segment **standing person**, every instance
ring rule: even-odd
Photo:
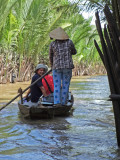
[[[46,91],[43,85],[42,80],[40,80],[34,84],[28,91],[25,97],[26,97],[26,99],[31,92],[31,101],[29,102],[29,106],[37,106],[38,104],[39,99],[42,95],[46,97],[47,95]],[[46,65],[42,64],[38,64],[35,70],[35,73],[33,77],[32,78],[31,84],[34,82],[44,74],[47,72],[48,68]]]
[[[56,29],[52,31],[51,31],[49,35],[51,39],[55,39],[55,41],[51,42],[49,50],[49,56],[50,62],[53,72],[54,90],[54,102],[55,106],[66,105],[67,101],[68,94],[69,90],[70,81],[72,76],[72,70],[74,67],[72,57],[72,55],[74,55],[77,53],[73,43],[69,38],[65,31],[60,27]],[[62,84],[62,88],[61,90],[61,86]]]

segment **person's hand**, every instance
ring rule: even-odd
[[[22,97],[27,99],[28,97],[28,95],[25,95]]]

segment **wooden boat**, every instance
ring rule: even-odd
[[[21,103],[21,99],[18,103],[19,109],[22,115],[26,118],[35,118],[39,119],[50,118],[54,118],[56,116],[65,116],[69,115],[72,111],[73,110],[72,108],[74,100],[73,96],[69,91],[68,101],[67,99],[67,104],[64,106],[55,107],[53,106],[53,102],[49,101],[48,101],[50,98],[47,100],[43,100],[45,99],[42,97],[39,102],[37,106],[29,106],[29,102],[27,106],[25,102],[24,104],[24,100],[22,105]]]

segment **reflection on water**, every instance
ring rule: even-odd
[[[97,76],[93,77],[88,77],[87,79],[83,78],[82,80],[77,78],[72,80],[71,85],[71,90],[74,96],[75,101],[74,104],[74,111],[73,116],[67,117],[57,118],[50,120],[31,120],[23,119],[18,110],[17,101],[16,101],[8,106],[0,112],[0,159],[3,160],[28,160],[32,159],[39,160],[37,159],[50,160],[114,160],[119,159],[120,153],[117,147],[114,120],[112,109],[112,105],[110,101],[107,101],[109,94],[109,89],[107,80],[107,76]],[[5,90],[1,84],[0,89],[8,91],[9,95],[6,93],[8,100],[12,97],[9,94],[14,93],[12,99],[16,94],[17,89],[21,86],[24,90],[28,85],[29,83],[24,84],[20,83],[15,86],[12,83],[12,90],[9,85],[9,89]],[[1,105],[6,102],[4,97],[0,96],[1,98]]]

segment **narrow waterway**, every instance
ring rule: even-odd
[[[112,109],[112,103],[107,100],[110,93],[109,88],[108,81],[106,76],[93,76],[95,77],[80,78],[73,78],[71,84],[70,90],[71,90],[74,96],[74,110],[73,115],[68,117],[56,118],[49,120],[34,120],[34,121],[23,119],[19,112],[17,101],[14,102],[5,108],[0,112],[0,159],[3,160],[61,160],[116,160],[120,159],[120,153],[117,146],[115,128],[114,121],[114,117]],[[28,83],[18,83],[16,84],[0,85],[0,106],[4,105],[8,101],[14,97],[17,93],[17,89],[21,86],[24,90],[28,85]]]

